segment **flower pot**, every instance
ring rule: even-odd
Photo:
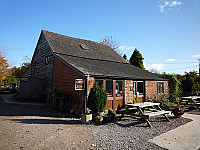
[[[102,124],[103,122],[103,118],[98,119],[100,118],[95,118],[97,124]]]
[[[103,122],[108,123],[111,121],[111,116],[103,116]]]
[[[174,114],[175,119],[176,118],[180,118],[183,114],[184,113],[176,113],[178,114]]]
[[[81,114],[81,123],[88,124],[92,122],[92,114]]]

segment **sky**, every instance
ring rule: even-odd
[[[0,0],[0,49],[5,51],[6,59],[8,59],[11,66],[20,66],[25,60],[26,55],[31,58],[35,49],[41,30],[45,30],[73,37],[100,42],[105,36],[110,37],[117,43],[121,54],[126,54],[129,59],[136,47],[138,49],[144,58],[144,62],[145,68],[151,71],[155,71],[161,73],[165,72],[168,73],[183,74],[190,71],[198,71],[198,59],[200,59],[200,0],[47,0]]]

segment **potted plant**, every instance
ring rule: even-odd
[[[101,111],[102,112],[103,112],[106,106],[107,102],[107,96],[106,92],[102,86],[99,86],[97,82],[95,82],[93,86],[93,88],[91,88],[88,98],[88,107],[91,111],[92,109],[93,114],[93,118],[96,118],[97,116],[101,116],[103,119]]]
[[[179,105],[175,105],[173,109],[172,110],[172,115],[173,113],[176,118],[180,118],[184,113],[184,111],[183,107],[182,107]]]
[[[109,108],[108,111],[108,113],[107,113],[103,116],[104,120],[104,122],[108,123],[109,122],[114,120],[115,118],[115,114],[111,108]]]
[[[101,116],[96,116],[96,118],[95,119],[97,124],[102,124],[103,120],[103,117]]]

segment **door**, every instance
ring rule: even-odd
[[[135,98],[137,103],[145,102],[144,101],[144,82],[142,81],[136,81],[133,83],[134,85],[133,84],[134,88],[134,96]]]

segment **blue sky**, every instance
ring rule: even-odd
[[[0,29],[0,48],[6,50],[6,57],[12,65],[20,66],[26,56],[32,57],[40,33],[42,29],[70,36],[99,42],[106,36],[111,36],[117,43],[122,54],[126,54],[129,59],[135,47],[143,54],[146,69],[153,70],[160,72],[175,73],[184,74],[185,71],[198,71],[198,58],[200,58],[200,0],[111,0],[45,0],[22,0],[18,1],[14,0],[0,0],[0,16],[1,20]]]

